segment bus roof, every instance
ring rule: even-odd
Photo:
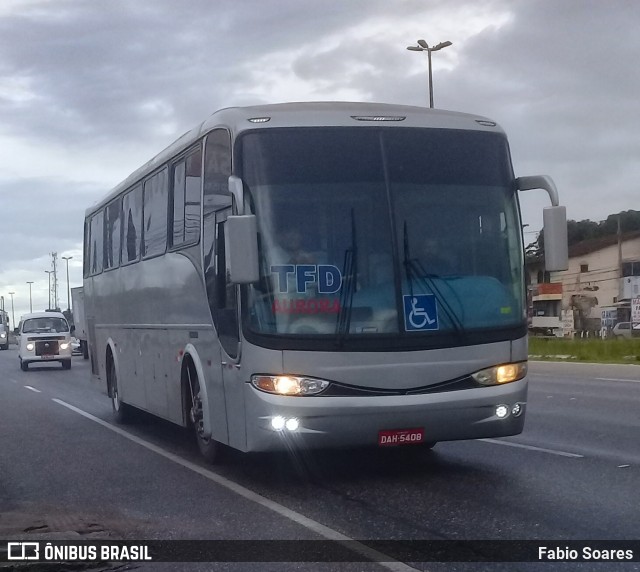
[[[296,102],[240,107],[231,107],[218,110],[201,123],[181,136],[170,145],[135,171],[109,192],[107,196],[86,210],[87,216],[108,203],[120,193],[133,185],[175,156],[179,154],[215,128],[226,128],[232,133],[232,137],[245,130],[266,129],[285,127],[316,127],[329,126],[370,127],[377,124],[389,127],[413,127],[488,131],[503,133],[502,129],[491,119],[476,115],[430,108],[382,103],[360,102]]]

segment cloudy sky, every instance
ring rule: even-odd
[[[69,264],[71,287],[81,285],[83,211],[136,168],[217,108],[237,105],[310,100],[355,100],[428,105],[426,54],[405,50],[420,38],[432,45],[449,39],[453,45],[433,55],[435,107],[490,116],[501,124],[509,136],[516,175],[549,174],[554,178],[570,218],[600,220],[621,210],[640,210],[640,3],[635,0],[315,0],[52,0],[0,0],[0,292],[10,310],[9,292],[13,291],[16,317],[29,310],[29,281],[33,281],[33,309],[47,307],[50,252],[73,257]],[[527,234],[541,228],[541,207],[548,205],[545,193],[524,193],[523,208]],[[59,264],[59,306],[66,308],[66,271]]]

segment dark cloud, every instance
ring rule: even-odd
[[[640,54],[640,4],[634,0],[532,0],[446,3],[426,0],[277,1],[194,0],[179,3],[172,0],[89,2],[81,0],[32,3],[0,13],[0,141],[5,168],[0,181],[0,199],[10,240],[0,252],[0,267],[25,267],[51,250],[79,249],[84,209],[135,168],[216,109],[225,106],[297,99],[332,99],[343,92],[367,100],[422,105],[427,101],[426,56],[405,50],[420,37],[434,43],[450,39],[454,45],[433,55],[435,106],[496,118],[509,134],[517,174],[545,173],[554,176],[571,218],[603,219],[612,212],[636,208],[640,140],[638,136],[640,77],[635,68]],[[64,158],[56,169],[47,149]],[[23,155],[33,148],[32,169]],[[10,282],[0,271],[0,287]]]

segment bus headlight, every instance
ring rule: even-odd
[[[7,337],[5,332],[0,332],[0,339],[5,339]]]
[[[480,384],[486,386],[498,385],[508,383],[522,379],[526,376],[528,367],[527,362],[521,362],[504,364],[481,370],[471,375],[473,379]]]
[[[70,344],[68,343],[61,343],[60,345],[60,349],[63,350],[69,349],[68,348]]]
[[[252,385],[258,389],[266,392],[280,395],[303,396],[315,395],[325,390],[331,383],[321,379],[298,376],[279,375],[275,376],[267,375],[253,375],[251,378]]]
[[[35,346],[34,345],[33,343],[27,343],[26,346],[27,351],[33,351]]]

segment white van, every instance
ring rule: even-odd
[[[71,369],[71,337],[69,325],[63,314],[59,312],[37,312],[22,316],[19,326],[19,360],[22,371],[27,371],[29,364],[56,361],[61,362],[64,369]]]

